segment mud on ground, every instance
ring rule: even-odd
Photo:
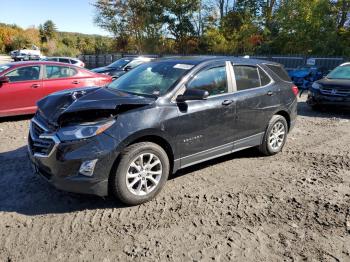
[[[32,174],[25,147],[29,118],[13,118],[0,120],[0,261],[114,261],[118,260],[153,261],[206,261],[210,260],[223,261],[233,260],[240,261],[350,261],[350,113],[339,110],[316,113],[307,108],[303,98],[299,104],[299,119],[282,153],[272,157],[263,157],[253,148],[198,165],[181,171],[171,178],[162,192],[155,200],[137,207],[124,207],[112,200],[60,192]]]

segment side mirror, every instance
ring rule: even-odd
[[[124,71],[129,71],[133,68],[130,66],[126,66],[124,69]]]
[[[196,89],[185,89],[187,90],[183,93],[185,94],[179,95],[177,96],[176,101],[180,103],[183,102],[193,100],[206,100],[209,95],[208,91]]]
[[[5,83],[9,83],[10,81],[10,79],[6,76],[1,76],[0,79],[0,85]]]

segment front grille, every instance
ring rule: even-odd
[[[346,88],[335,88],[337,89],[330,87],[324,87],[320,88],[321,93],[325,95],[340,96],[350,96],[350,88],[344,89]]]
[[[46,130],[44,129],[34,122],[32,122],[32,133],[35,138],[39,138],[41,134],[45,133]]]
[[[42,156],[47,156],[50,154],[54,147],[56,143],[53,137],[45,135],[48,131],[48,130],[43,124],[38,122],[37,120],[33,119],[31,122],[30,134],[29,139],[29,146],[32,153],[35,154]]]

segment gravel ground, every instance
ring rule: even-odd
[[[32,174],[26,152],[26,145],[29,117],[7,118],[0,120],[0,261],[125,261],[130,260],[141,261],[226,261],[230,260],[243,261],[350,261],[350,112],[336,111],[314,113],[306,106],[305,97],[299,101],[299,119],[282,153],[272,157],[263,157],[254,149],[246,150],[180,171],[170,179],[162,192],[154,201],[135,207],[124,207],[110,199],[60,192]]]

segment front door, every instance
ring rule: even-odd
[[[17,68],[5,74],[9,79],[9,83],[3,83],[0,87],[0,116],[22,114],[30,114],[36,112],[36,102],[42,97],[41,94],[42,90],[41,67],[40,65],[35,65],[31,66],[25,66]]]
[[[235,103],[232,93],[229,92],[230,83],[225,63],[219,63],[205,68],[200,71],[187,83],[186,88],[201,89],[209,92],[209,96],[207,100],[193,101],[189,101],[178,104],[179,114],[178,129],[178,147],[181,151],[181,166],[183,167],[222,154],[224,154],[231,151],[233,146],[233,136],[232,129],[234,125],[235,113]]]

